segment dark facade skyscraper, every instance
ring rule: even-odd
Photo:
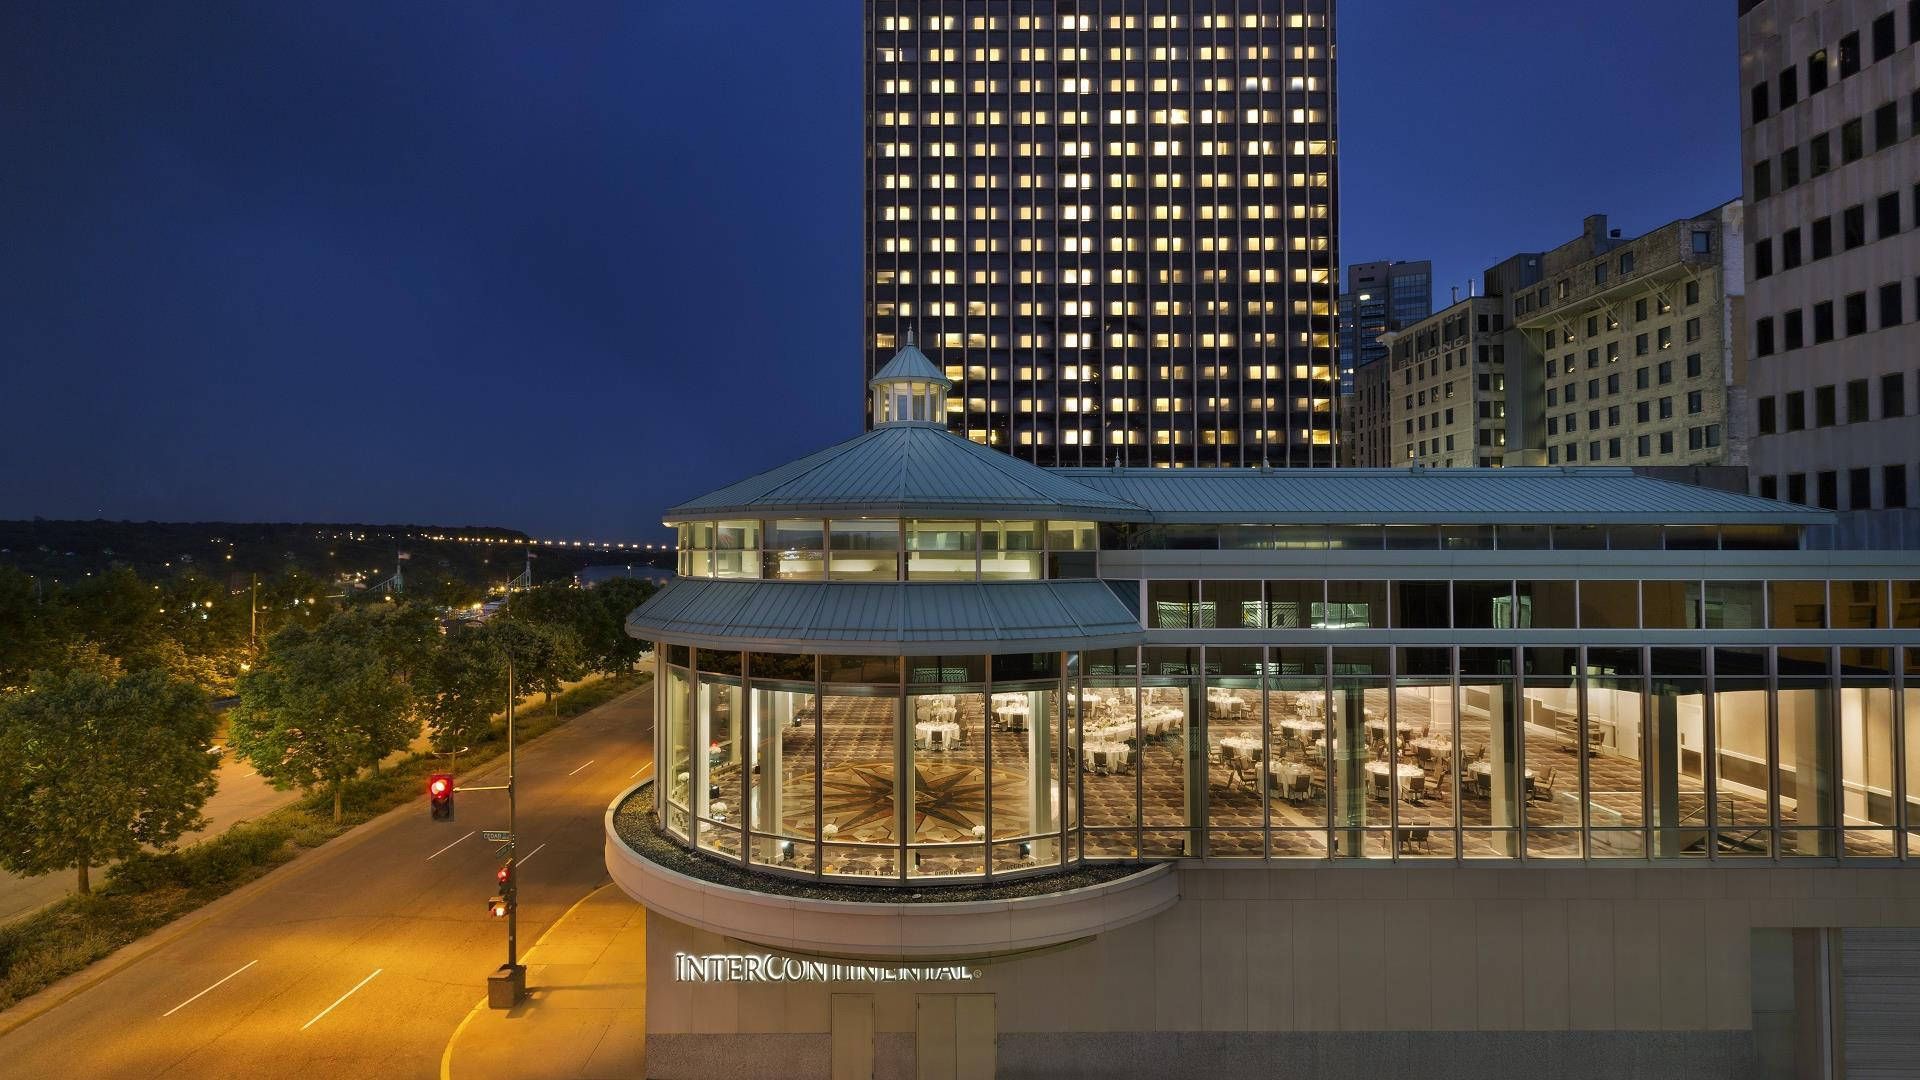
[[[1333,465],[1336,430],[1335,296],[1338,286],[1334,0],[1187,0],[976,3],[959,0],[868,0],[866,7],[865,372],[870,377],[909,335],[955,381],[947,418],[954,431],[1042,465]]]
[[[1348,268],[1346,289],[1340,294],[1339,317],[1339,370],[1342,396],[1353,393],[1353,371],[1359,366],[1384,357],[1388,349],[1377,339],[1386,332],[1401,330],[1433,314],[1431,262],[1425,261],[1379,261],[1353,264]]]

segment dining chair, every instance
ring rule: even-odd
[[[1539,801],[1550,801],[1553,795],[1555,783],[1557,779],[1558,766],[1552,766],[1547,771],[1545,777],[1533,783],[1530,793],[1530,798]]]

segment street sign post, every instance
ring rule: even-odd
[[[513,832],[506,830],[483,830],[482,835],[485,842],[500,843],[510,843],[513,839]]]

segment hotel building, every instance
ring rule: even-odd
[[[955,386],[942,422],[969,439],[1045,466],[1174,466],[1333,465],[1336,441],[1337,168],[1333,0],[1161,0],[1152,4],[1094,0],[982,4],[976,0],[867,0],[865,7],[865,372],[870,376],[910,339],[937,352]]]
[[[1790,501],[1849,511],[1920,507],[1920,366],[1920,180],[1920,6],[1910,0],[1740,0],[1739,34],[1752,369],[1752,491]]]
[[[1606,469],[1372,470],[1037,468],[946,430],[949,378],[911,347],[876,373],[865,434],[676,507],[681,576],[629,617],[628,632],[657,646],[655,773],[608,808],[605,858],[615,883],[647,908],[649,1076],[1211,1077],[1437,1075],[1522,1078],[1836,1076],[1920,1058],[1912,1012],[1920,904],[1920,561],[1911,552],[1807,550],[1801,535],[1829,512]]]

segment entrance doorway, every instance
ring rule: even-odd
[[[874,1016],[874,994],[833,994],[831,1002],[831,1080],[872,1080],[874,1073],[875,1043]]]
[[[990,994],[923,994],[916,997],[916,1077],[920,1080],[992,1080],[995,1069],[995,996]]]

